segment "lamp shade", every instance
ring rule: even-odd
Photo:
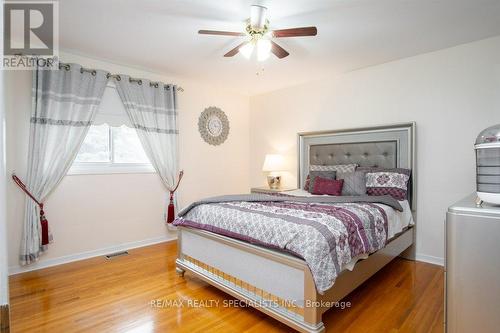
[[[264,163],[262,169],[262,171],[266,172],[281,171],[285,170],[285,166],[284,159],[282,155],[274,154],[267,154],[265,157]]]

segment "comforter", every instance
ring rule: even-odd
[[[384,209],[376,204],[384,204],[402,212],[400,203],[390,196],[320,197],[296,197],[253,194],[249,195],[224,196],[211,198],[196,202],[181,211],[173,225],[201,229],[264,246],[289,252],[304,259],[311,271],[318,292],[323,293],[331,287],[340,273],[352,259],[361,255],[373,253],[386,245],[388,230],[388,221]]]

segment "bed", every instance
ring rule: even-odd
[[[294,198],[282,197],[272,204],[280,209],[288,209],[289,200],[300,205],[315,199],[315,206],[326,207],[325,198],[309,198],[310,194],[303,190],[310,165],[334,165],[355,163],[362,167],[401,168],[412,169],[407,197],[399,202],[399,209],[387,202],[371,203],[359,202],[334,204],[344,210],[370,207],[373,215],[385,215],[384,231],[385,241],[369,254],[364,253],[345,258],[341,266],[335,266],[333,278],[320,268],[329,266],[317,265],[303,252],[299,241],[293,251],[287,251],[272,244],[259,244],[236,234],[219,232],[216,228],[203,228],[196,224],[183,224],[178,226],[178,256],[176,263],[178,275],[188,272],[297,330],[303,332],[321,332],[325,329],[321,319],[323,313],[333,306],[338,306],[340,300],[397,256],[404,254],[412,260],[412,250],[415,238],[416,191],[415,134],[415,122],[385,126],[345,130],[303,133],[298,133],[298,190],[286,193]],[[264,199],[256,198],[254,202],[234,204],[230,202],[223,203],[230,212],[247,215],[241,211],[255,208],[262,209]],[[211,219],[226,218],[205,203],[206,213],[214,214]],[[273,221],[270,216],[266,225]],[[294,234],[293,239],[300,237]]]

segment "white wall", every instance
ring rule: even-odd
[[[5,210],[6,206],[5,185],[6,181],[5,164],[5,112],[4,108],[5,104],[4,95],[4,71],[0,69],[0,305],[9,304],[8,281],[7,247],[6,222],[6,215]],[[0,6],[0,36],[3,36],[3,6]],[[3,54],[3,43],[0,43],[0,54]]]
[[[7,242],[6,204],[6,176],[5,153],[5,122],[4,99],[4,83],[3,70],[0,70],[0,305],[8,303],[8,265]],[[0,10],[0,18],[2,14]],[[0,29],[0,35],[2,33]]]
[[[27,267],[35,268],[72,259],[79,254],[93,255],[122,245],[139,244],[175,237],[175,233],[169,232],[164,223],[164,211],[167,195],[156,174],[117,174],[113,175],[68,175],[46,201],[46,214],[55,240],[37,264]],[[180,166],[186,172],[179,192],[179,201],[181,206],[202,197],[228,193],[248,192],[249,186],[249,100],[247,96],[220,89],[213,83],[194,82],[186,79],[152,74],[146,71],[66,53],[61,57],[64,62],[77,62],[86,67],[103,69],[115,73],[122,73],[137,77],[181,85],[186,91],[179,93]],[[7,170],[9,174],[14,171],[23,178],[26,173],[26,169],[31,101],[31,74],[27,72],[8,72],[6,97],[7,109]],[[18,258],[25,196],[10,180],[7,184],[8,202],[8,234],[9,264],[12,273],[19,271]],[[199,135],[197,125],[199,115],[207,106],[217,106],[226,112],[231,125],[229,137],[223,145],[216,147],[206,144]]]
[[[441,263],[443,255],[443,223],[447,206],[474,190],[474,167],[473,140],[481,129],[500,121],[500,37],[497,37],[364,69],[333,78],[313,82],[249,98],[217,87],[215,82],[201,83],[182,78],[158,75],[142,70],[70,54],[62,54],[63,62],[77,62],[85,66],[182,85],[186,90],[179,94],[180,164],[186,173],[179,194],[180,204],[184,205],[203,196],[248,191],[249,185],[263,185],[266,179],[260,170],[265,153],[280,152],[288,156],[290,171],[284,178],[285,185],[296,186],[296,132],[368,126],[411,121],[417,121],[418,213],[417,252],[422,259]],[[163,223],[163,216],[166,194],[155,174],[130,174],[126,175],[78,175],[66,177],[46,203],[48,218],[55,240],[38,265],[47,265],[82,253],[129,244],[160,240],[176,236],[167,231]],[[6,72],[7,132],[7,173],[14,171],[25,176],[31,96],[31,75],[26,72]],[[204,107],[217,105],[227,113],[231,124],[229,139],[222,146],[214,147],[202,142],[197,130],[197,118]],[[17,271],[19,244],[21,235],[24,195],[8,180],[7,185],[7,230],[10,271]]]
[[[417,127],[418,206],[417,253],[420,259],[442,263],[444,243],[443,223],[447,206],[475,190],[475,166],[473,146],[476,135],[486,127],[500,122],[500,37],[497,37],[359,70],[334,78],[317,81],[257,96],[251,97],[250,162],[251,185],[263,185],[266,181],[260,170],[266,153],[276,152],[285,154],[290,162],[290,172],[284,176],[285,185],[296,187],[296,148],[297,132],[337,129],[416,121]]]

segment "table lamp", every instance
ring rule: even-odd
[[[282,155],[274,154],[267,154],[265,157],[264,163],[262,168],[263,172],[268,172],[267,181],[270,189],[279,189],[281,185],[281,176],[279,175],[279,171],[283,171],[285,169],[284,164],[284,159]]]

